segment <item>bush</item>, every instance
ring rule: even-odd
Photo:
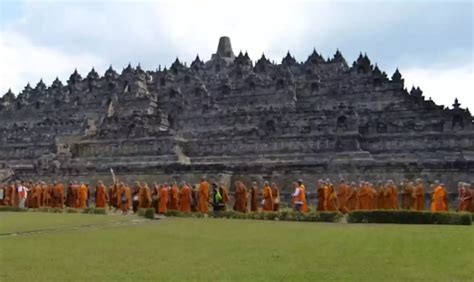
[[[0,212],[24,212],[29,211],[25,208],[22,208],[13,206],[0,206]]]
[[[413,211],[379,210],[375,210],[373,211],[356,211],[349,213],[347,220],[350,223],[387,223],[410,224],[439,224],[462,225],[471,225],[471,215],[467,213],[441,212],[434,213],[426,211]]]
[[[72,208],[66,208],[65,211],[67,213],[77,213],[82,212],[78,209]]]
[[[152,208],[140,208],[137,213],[138,215],[149,219],[154,219],[155,217],[155,210]]]

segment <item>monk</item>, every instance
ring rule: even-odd
[[[303,204],[301,212],[304,213],[309,212],[309,208],[307,203],[306,192],[306,188],[304,184],[302,179],[299,179],[298,182],[298,184],[301,190],[301,195],[303,202]],[[327,180],[329,180],[328,178]]]
[[[322,179],[319,179],[318,181],[317,196],[317,211],[326,211],[327,209],[327,202],[328,188]]]
[[[122,182],[118,184],[117,193],[117,207],[121,210],[123,215],[126,215],[132,204],[132,192],[130,188],[124,183]]]
[[[96,187],[95,196],[96,204],[96,208],[106,208],[106,207],[108,200],[108,196],[105,185],[104,185],[102,181],[99,181],[97,186]]]
[[[174,182],[170,190],[170,196],[169,209],[172,210],[179,210],[179,188],[177,182]]]
[[[250,203],[250,211],[253,212],[257,212],[258,210],[258,201],[259,189],[256,181],[252,182],[252,186],[250,190],[250,198],[251,196]]]
[[[43,184],[43,205],[47,207],[51,207],[51,192],[52,188],[51,185],[47,184],[44,181]]]
[[[363,180],[360,184],[360,188],[358,192],[358,196],[359,210],[370,210],[371,208],[371,204],[369,188]]]
[[[118,184],[119,183],[115,182],[110,186],[109,187],[108,195],[109,203],[109,209],[116,208],[118,208],[117,202],[118,202],[117,194],[118,190]]]
[[[168,211],[167,210],[169,199],[169,189],[167,183],[166,185],[162,185],[159,192],[159,208],[158,213],[163,214],[164,214]]]
[[[423,181],[419,178],[415,180],[415,186],[414,195],[415,199],[414,200],[414,204],[415,210],[421,211],[425,209],[425,194]]]
[[[219,192],[223,199],[222,200],[222,201],[224,205],[222,208],[222,210],[226,210],[227,204],[230,200],[229,194],[227,189],[224,183],[224,182],[221,181],[219,187]]]
[[[349,211],[347,204],[348,197],[349,187],[343,178],[341,178],[338,187],[337,195],[338,201],[338,210],[342,212],[343,213],[348,213]]]
[[[71,207],[71,208],[75,206],[74,194],[73,189],[73,183],[71,182],[69,182],[66,192],[66,201],[65,203],[67,207]]]
[[[262,210],[265,211],[273,211],[274,206],[273,205],[272,189],[271,188],[268,181],[265,181],[264,184],[263,191]]]
[[[280,194],[279,189],[275,183],[273,182],[271,185],[272,192],[273,204],[274,206],[273,211],[274,211],[278,212],[279,210],[280,198]]]
[[[145,182],[143,182],[142,185],[139,185],[139,200],[138,207],[141,208],[149,208],[151,205],[152,198],[151,197],[151,193],[148,184]]]
[[[203,177],[201,180],[199,188],[199,200],[198,209],[200,213],[207,214],[209,211],[209,182]]]
[[[404,181],[401,186],[402,188],[402,193],[401,191],[402,197],[402,209],[409,210],[413,208],[414,208],[415,196],[415,189],[414,184],[415,183],[411,182]]]
[[[378,204],[377,191],[374,186],[373,183],[367,182],[366,182],[368,186],[370,202],[370,210],[374,210],[378,208]]]
[[[338,211],[338,205],[339,207],[338,201],[337,194],[335,190],[333,185],[329,185],[328,187],[327,206],[327,211]]]
[[[236,211],[244,213],[247,212],[247,203],[248,199],[247,193],[247,189],[243,183],[242,181],[236,181],[235,184],[235,191],[234,195],[235,199],[234,208],[232,208]]]
[[[64,185],[60,182],[58,182],[54,185],[53,189],[54,205],[55,208],[58,208],[63,209],[64,207],[64,195],[65,189]]]
[[[459,207],[459,211],[464,212],[470,212],[472,209],[471,204],[472,206],[472,192],[470,188],[468,183],[461,183],[461,187],[459,197],[459,202],[460,200]]]
[[[431,211],[434,212],[441,212],[448,211],[448,204],[447,193],[444,187],[444,185],[439,183],[439,181],[435,181],[434,184],[434,189],[432,194],[432,198]]]
[[[387,209],[391,209],[392,205],[392,190],[390,186],[390,182],[387,182],[384,188],[383,193],[383,202],[382,209],[389,210]]]
[[[181,186],[180,195],[180,211],[188,213],[191,212],[191,208],[192,198],[191,188],[185,183],[187,182],[182,182]]]
[[[390,199],[390,209],[397,210],[395,209],[399,209],[398,198],[398,191],[397,187],[393,181],[389,179],[388,186],[391,191],[390,194],[391,198]]]
[[[347,200],[346,204],[348,211],[353,211],[358,209],[358,195],[357,186],[355,182],[352,182],[348,187]]]
[[[79,186],[78,195],[78,201],[79,203],[78,208],[86,208],[87,206],[88,195],[88,191],[87,187],[85,183],[83,183]]]

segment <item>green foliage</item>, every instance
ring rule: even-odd
[[[22,208],[11,206],[0,206],[0,212],[24,212],[28,211],[25,207],[24,209]]]
[[[74,208],[66,208],[65,211],[67,213],[80,213],[81,211],[81,210]]]
[[[82,213],[87,214],[100,214],[105,215],[107,213],[105,208],[99,208],[89,207],[84,209],[83,208]]]
[[[434,213],[426,211],[410,211],[402,210],[398,211],[390,210],[376,210],[372,211],[355,211],[350,213],[347,219],[349,223],[388,223],[411,224],[437,224],[460,225],[471,225],[471,215],[468,213],[442,212],[438,212]]]
[[[208,217],[217,218],[240,219],[267,220],[296,221],[321,222],[338,222],[342,217],[341,213],[333,212],[315,212],[307,213],[303,214],[290,211],[274,212],[259,212],[243,213],[234,211],[221,211],[214,213],[210,213]],[[177,211],[169,211],[164,215],[171,217],[203,217],[202,213],[185,213]]]
[[[149,219],[154,219],[155,217],[155,210],[152,208],[140,208],[137,213],[138,215]]]

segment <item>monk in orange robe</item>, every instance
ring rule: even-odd
[[[414,193],[415,201],[414,206],[416,210],[421,211],[425,209],[425,193],[423,181],[421,179],[417,179],[415,182],[416,186],[415,187]]]
[[[275,183],[272,183],[271,186],[272,191],[273,205],[274,206],[273,211],[279,211],[280,198],[280,194],[279,189]]]
[[[47,207],[51,207],[51,193],[52,187],[50,185],[43,182],[43,205]]]
[[[444,187],[444,185],[439,183],[439,181],[435,181],[432,197],[431,211],[434,212],[441,212],[448,211],[448,204],[447,193]]]
[[[151,204],[152,199],[151,198],[151,193],[147,183],[144,182],[141,186],[139,182],[138,184],[139,192],[139,200],[138,207],[141,208],[149,208]]]
[[[250,211],[253,212],[257,212],[258,210],[258,198],[259,192],[260,192],[258,187],[257,182],[253,182],[250,191],[250,198],[251,196],[250,203]]]
[[[349,211],[353,211],[358,209],[358,195],[357,186],[355,182],[353,182],[348,186],[347,199],[346,205],[348,210]]]
[[[367,186],[365,182],[361,182],[359,191],[358,192],[358,196],[359,210],[370,210],[371,208],[371,204],[370,193],[368,185]]]
[[[383,205],[382,209],[388,210],[391,209],[392,205],[392,188],[391,190],[390,185],[387,181],[387,183],[384,188],[383,193]]]
[[[39,183],[35,183],[33,187],[32,193],[33,203],[33,208],[37,208],[41,207],[41,196],[42,192],[41,190],[41,186]]]
[[[201,180],[199,188],[199,201],[198,208],[199,212],[204,213],[202,214],[210,212],[209,211],[209,182],[207,182],[205,178],[201,178]]]
[[[122,182],[117,185],[117,207],[121,210],[123,215],[127,214],[129,209],[132,205],[132,192],[130,188],[124,183]]]
[[[468,183],[461,183],[461,187],[459,195],[459,211],[464,212],[470,212],[472,209],[471,204],[472,206],[472,193]]]
[[[398,191],[397,187],[393,181],[391,179],[389,182],[389,187],[391,190],[391,197],[390,201],[391,205],[391,209],[399,209],[398,198]]]
[[[338,203],[338,210],[342,212],[343,213],[348,213],[349,209],[348,210],[347,203],[348,198],[349,187],[345,181],[344,179],[341,179],[339,184],[337,193]]]
[[[192,198],[191,189],[184,181],[181,186],[180,195],[180,211],[188,213],[191,212],[191,206]]]
[[[79,188],[78,195],[79,193],[78,198],[79,204],[78,208],[86,208],[87,206],[88,195],[88,191],[87,187],[85,183],[82,183]]]
[[[366,182],[368,186],[370,202],[370,210],[374,210],[378,208],[378,204],[377,191],[374,186],[373,183],[367,182]]]
[[[178,184],[175,182],[172,186],[170,192],[170,198],[169,209],[172,210],[179,210],[179,191]]]
[[[333,185],[329,185],[328,188],[327,207],[327,211],[338,211],[338,205],[339,207],[338,201],[337,194],[335,190]]]
[[[240,212],[244,213],[247,212],[247,204],[248,200],[247,189],[243,183],[242,181],[236,181],[235,184],[235,189],[234,198],[235,196],[234,210]]]
[[[167,185],[163,185],[160,190],[159,193],[159,211],[157,211],[161,214],[165,214],[167,211],[168,204],[169,200],[169,189]]]
[[[262,203],[263,203],[262,207],[263,211],[273,211],[273,203],[272,190],[270,186],[268,181],[266,181],[264,182],[263,193],[263,198]]]
[[[415,197],[416,199],[415,192],[415,187],[414,182],[407,182],[409,183],[405,186],[405,190],[403,191],[402,198],[403,207],[402,208],[410,210],[415,208]]]
[[[96,208],[106,208],[106,207],[108,200],[108,196],[105,185],[104,185],[102,181],[99,181],[97,186],[96,187],[95,196],[96,204]]]
[[[301,212],[304,213],[309,212],[309,209],[307,201],[306,192],[306,188],[304,184],[302,179],[299,179],[297,183],[298,183],[301,193],[302,193],[301,196],[303,203],[302,209]]]
[[[327,211],[327,208],[328,188],[325,184],[323,180],[319,179],[321,180],[318,180],[317,197],[317,211]]]
[[[59,182],[55,184],[53,188],[54,202],[54,207],[59,208],[64,208],[64,201],[65,185],[60,182]]]

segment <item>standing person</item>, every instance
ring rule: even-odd
[[[463,193],[460,193],[460,200],[459,211],[464,212],[470,212],[472,209],[471,204],[472,206],[472,199],[473,197],[472,192],[469,186],[471,185],[467,183],[462,183],[461,192]]]
[[[99,180],[98,184],[96,187],[95,195],[96,203],[96,208],[106,208],[107,203],[108,201],[108,197],[107,193],[106,188],[102,181]]]
[[[17,189],[19,202],[19,207],[23,209],[25,208],[25,204],[27,197],[28,192],[28,188],[25,186],[23,181],[18,185]]]
[[[298,182],[298,184],[302,192],[303,203],[302,212],[307,213],[305,212],[309,212],[309,208],[307,203],[306,192],[306,188],[304,184],[302,179],[299,179]],[[330,180],[328,179],[327,179],[328,181]]]
[[[79,188],[78,193],[78,201],[79,203],[78,208],[82,208],[83,209],[87,207],[87,203],[88,189],[85,183],[82,183]]]
[[[175,211],[179,210],[179,190],[177,182],[175,181],[172,186],[170,192],[170,198],[169,209],[171,210],[175,210]]]
[[[131,199],[131,189],[128,187],[122,182],[118,185],[117,195],[117,199],[118,201],[117,205],[119,209],[120,208],[122,212],[122,216],[127,214],[130,207]]]
[[[44,182],[42,182],[43,192],[43,205],[47,207],[50,207],[51,205],[51,185],[47,184]]]
[[[214,182],[212,182],[212,187],[213,205],[213,211],[216,212],[222,211],[224,209],[224,205],[223,196],[222,196],[216,183]]]
[[[168,185],[166,184],[164,185],[162,185],[160,190],[159,191],[159,211],[157,211],[161,214],[165,214],[167,211],[169,199],[169,192]]]
[[[153,187],[151,195],[152,199],[152,203],[151,205],[154,209],[156,214],[160,213],[159,212],[159,195],[160,187],[155,181],[154,183],[154,187]]]
[[[424,185],[422,179],[419,178],[415,180],[415,188],[414,192],[415,202],[414,204],[415,210],[421,211],[425,209],[425,194]]]
[[[250,211],[253,212],[257,212],[258,210],[258,201],[259,189],[257,183],[256,181],[252,182],[252,186],[250,189]]]
[[[338,202],[338,209],[343,213],[348,213],[349,209],[348,211],[347,203],[348,199],[349,188],[347,184],[344,179],[345,178],[341,178],[340,181],[337,194]]]
[[[327,187],[322,179],[319,179],[318,181],[317,196],[317,211],[326,211],[327,209],[327,201],[328,187]]]
[[[434,188],[432,196],[431,212],[439,212],[448,211],[448,206],[447,193],[442,183],[441,185],[437,179],[434,183]]]
[[[205,214],[209,212],[209,181],[208,183],[204,177],[200,179],[201,180],[199,188],[199,203],[198,208],[201,213]]]
[[[219,187],[219,191],[223,198],[223,201],[224,205],[223,210],[226,210],[227,206],[227,204],[230,200],[230,199],[227,188],[226,187],[223,181],[221,181]]]
[[[335,190],[333,185],[329,185],[328,188],[328,194],[327,207],[327,211],[338,211],[338,205],[339,207],[338,201],[337,194]]]
[[[180,211],[183,212],[187,213],[191,212],[192,195],[191,188],[183,181],[181,185],[180,198]]]
[[[135,183],[138,183],[138,186],[133,187],[132,192],[132,209],[133,213],[136,213],[138,210],[140,202],[140,198],[141,186],[138,181]]]
[[[295,190],[293,194],[292,195],[294,206],[294,211],[302,213],[300,212],[302,212],[303,204],[304,204],[302,194],[303,196],[303,192],[300,186],[297,182],[293,182],[293,185]]]
[[[353,211],[358,209],[358,199],[357,194],[358,196],[357,186],[355,182],[351,182],[351,183],[348,187],[349,191],[348,189],[347,203],[347,207],[348,211]]]
[[[388,187],[390,190],[390,209],[397,210],[395,209],[399,209],[398,200],[398,191],[397,187],[393,181],[391,180],[390,179],[388,183]]]
[[[366,182],[365,181],[361,181],[360,184],[360,188],[358,192],[358,198],[359,210],[370,210],[371,208],[370,193],[369,188]]]
[[[273,201],[273,211],[279,212],[280,198],[280,194],[279,189],[275,183],[273,182],[271,185],[271,189]]]
[[[264,184],[263,190],[263,194],[262,207],[263,211],[273,211],[274,209],[273,198],[272,194],[272,190],[270,186],[268,181],[265,181]]]
[[[244,213],[247,212],[247,201],[248,203],[247,189],[243,183],[242,181],[236,181],[235,184],[235,191],[234,195],[235,199],[234,208],[235,211]]]

